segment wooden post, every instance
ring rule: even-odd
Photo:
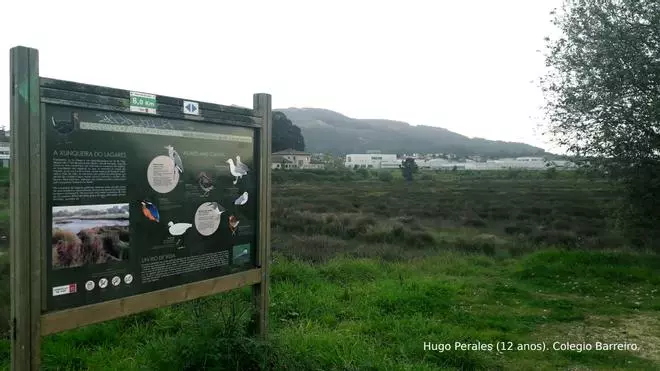
[[[41,269],[43,251],[45,251],[44,226],[45,217],[44,210],[45,201],[42,197],[44,186],[41,151],[43,136],[40,117],[40,101],[38,59],[38,50],[24,47],[15,47],[10,50],[10,82],[11,86],[10,99],[11,161],[10,170],[10,263],[12,335],[11,369],[17,371],[40,370],[40,325],[42,284]]]
[[[258,241],[256,263],[261,270],[261,282],[253,286],[253,300],[256,306],[255,321],[257,332],[261,338],[267,337],[268,321],[269,291],[269,282],[271,251],[270,231],[271,193],[271,155],[272,133],[272,117],[271,96],[267,94],[255,94],[253,98],[253,108],[262,118],[262,125],[258,133],[259,145],[259,176],[260,184],[258,200],[259,220],[258,229]]]

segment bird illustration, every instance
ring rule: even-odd
[[[244,169],[238,168],[234,165],[233,159],[229,158],[226,162],[229,163],[230,169],[230,173],[236,178],[233,182],[234,186],[238,181],[238,179],[247,174],[247,173]]]
[[[233,215],[232,214],[229,218],[229,227],[232,232],[232,235],[235,235],[236,230],[239,223],[239,220]]]
[[[225,211],[226,211],[225,208],[216,202],[208,202],[204,205],[213,209],[219,216]]]
[[[247,203],[248,199],[248,192],[244,192],[242,195],[237,198],[234,202],[235,205],[244,205]]]
[[[58,133],[63,134],[67,134],[73,131],[74,127],[74,123],[72,118],[72,120],[68,121],[60,120],[55,120],[54,116],[51,116],[51,120],[53,127]],[[73,114],[72,117],[73,118]]]
[[[192,224],[188,223],[178,223],[174,224],[171,220],[170,222],[168,222],[169,229],[169,233],[173,236],[178,236],[183,235],[191,226],[192,228]]]
[[[175,171],[178,171],[179,173],[183,173],[183,169],[182,160],[181,158],[173,146],[169,145],[164,147],[168,150],[168,155],[173,162],[175,167]]]
[[[207,197],[210,191],[214,189],[211,178],[204,172],[201,172],[198,177],[198,183],[200,187],[204,192],[203,197]]]
[[[249,173],[249,169],[248,166],[241,162],[240,156],[238,154],[236,157],[236,167],[243,170],[247,174],[248,171]]]
[[[142,202],[141,200],[142,211],[145,216],[150,220],[157,222],[159,222],[159,212],[155,205],[154,206],[151,202],[144,200]]]

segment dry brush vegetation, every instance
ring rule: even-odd
[[[250,311],[250,290],[240,290],[47,337],[44,341],[44,369],[136,370],[140,369],[215,370],[249,370],[268,369],[317,370],[558,369],[658,369],[660,334],[647,330],[660,323],[660,299],[658,295],[660,260],[658,254],[628,246],[615,230],[616,190],[599,179],[587,179],[578,173],[554,174],[517,172],[467,173],[426,173],[410,184],[395,173],[390,178],[371,172],[275,173],[274,177],[272,222],[274,255],[272,268],[271,335],[269,342],[257,341],[248,334]],[[486,342],[509,341],[517,343],[563,342],[633,342],[639,345],[639,351],[579,352],[440,352],[422,350],[424,342]],[[7,363],[8,342],[1,342]]]

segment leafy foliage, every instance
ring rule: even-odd
[[[298,127],[291,122],[284,113],[276,111],[273,112],[272,133],[272,151],[275,152],[287,149],[294,149],[300,151],[305,151],[305,143],[304,138],[299,127]]]
[[[568,149],[570,153],[588,160],[589,166],[604,172],[624,187],[626,198],[622,216],[627,231],[641,244],[651,243],[648,239],[642,241],[639,228],[646,229],[660,221],[660,85],[660,3],[656,0],[577,0],[565,2],[561,13],[555,13],[554,23],[564,34],[555,39],[547,38],[546,64],[551,69],[541,82],[546,98],[547,113],[550,123],[549,131],[556,143]]]

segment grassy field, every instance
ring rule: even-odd
[[[573,370],[610,369],[652,370],[660,368],[660,255],[631,248],[616,234],[613,219],[615,190],[598,179],[589,180],[575,174],[511,172],[425,174],[412,183],[403,182],[398,173],[391,177],[367,172],[345,174],[274,174],[272,223],[274,259],[272,268],[271,339],[261,343],[247,335],[250,291],[241,290],[46,337],[43,342],[44,370],[240,370],[278,369],[299,370],[392,370],[485,369],[490,370],[569,369]],[[635,343],[637,351],[553,351],[554,342],[564,344]],[[456,343],[506,344],[507,350],[455,350]],[[8,340],[0,342],[0,361],[8,365]],[[424,343],[449,344],[448,350],[424,350]],[[546,350],[517,350],[517,346],[544,346]]]

